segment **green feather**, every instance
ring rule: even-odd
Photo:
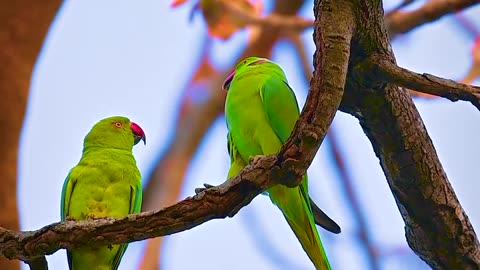
[[[64,182],[61,199],[61,219],[72,218],[76,220],[80,220],[98,217],[122,217],[132,213],[137,213],[141,212],[142,196],[141,176],[132,153],[132,149],[136,139],[130,127],[130,119],[123,117],[111,117],[102,120],[95,125],[85,138],[82,156],[78,164],[72,168]],[[89,270],[93,269],[106,270],[116,270],[128,245],[123,244],[96,248],[84,248],[73,250],[67,250],[68,265],[71,270]]]
[[[247,163],[251,156],[266,154],[276,154],[290,135],[299,116],[298,105],[294,93],[288,84],[285,74],[277,64],[265,58],[250,57],[238,64],[233,77],[227,79],[225,88],[228,92],[225,107],[225,111],[228,130],[228,148],[231,161],[231,166],[228,174],[229,178],[235,176]],[[268,193],[273,203],[279,207],[291,228],[315,267],[322,270],[331,269],[316,228],[308,194],[308,179],[306,175],[302,184],[294,188],[288,188],[282,185],[278,185],[269,189]]]

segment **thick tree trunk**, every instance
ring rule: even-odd
[[[16,189],[18,145],[27,102],[31,73],[49,26],[61,2],[60,0],[52,1],[17,0],[15,1],[1,1],[0,6],[0,67],[0,89],[2,97],[0,101],[0,132],[2,136],[0,143],[0,178],[2,182],[0,189],[0,226],[5,228],[19,230]],[[2,270],[10,270],[19,269],[19,262],[0,258],[0,265]]]

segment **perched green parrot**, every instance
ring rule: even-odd
[[[82,156],[78,164],[71,169],[64,182],[61,199],[61,220],[69,219],[80,220],[102,217],[122,217],[132,213],[137,213],[141,212],[142,196],[141,176],[131,149],[141,140],[146,144],[146,136],[142,129],[126,117],[114,116],[102,120],[95,124],[84,140]],[[70,270],[116,270],[127,247],[126,244],[94,248],[85,248],[66,251]]]
[[[225,111],[228,133],[228,147],[231,163],[228,178],[235,177],[248,162],[249,158],[258,155],[276,154],[290,135],[299,116],[299,110],[295,95],[289,86],[283,70],[275,63],[265,58],[249,57],[239,63],[234,71],[225,81],[223,87],[227,92]],[[329,230],[336,233],[340,232],[338,225],[321,211],[310,199],[308,192],[308,180],[306,174],[302,184],[292,189],[279,184],[266,191],[272,202],[279,207],[291,228],[315,267],[320,270],[331,269],[315,225],[315,221]],[[316,219],[312,210],[314,206],[316,213]]]

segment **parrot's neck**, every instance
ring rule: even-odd
[[[92,151],[99,151],[107,149],[123,151],[131,153],[133,148],[133,144],[131,147],[121,147],[113,146],[110,144],[98,142],[93,143],[89,142],[84,142],[83,152]]]
[[[114,156],[121,155],[129,156],[133,157],[132,149],[129,150],[121,148],[110,147],[105,145],[100,144],[97,144],[93,145],[85,145],[82,152],[82,157],[84,157],[92,155],[98,156],[103,154],[108,155],[116,155]]]

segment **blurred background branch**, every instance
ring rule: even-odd
[[[41,1],[29,0],[20,0],[16,1],[1,1],[0,6],[0,67],[0,90],[2,94],[0,101],[0,132],[2,136],[0,143],[0,176],[2,183],[0,187],[0,221],[0,226],[8,229],[19,230],[19,222],[17,206],[17,172],[19,140],[25,113],[33,68],[50,25],[62,1],[58,0]],[[0,265],[2,270],[16,270],[20,269],[19,261],[10,260],[0,257]]]
[[[465,9],[479,3],[477,0],[431,0],[425,2],[425,4],[419,8],[411,11],[398,11],[390,13],[385,19],[386,24],[390,34],[390,39],[394,38],[398,34],[402,34],[422,25],[432,22],[450,13],[453,13]]]
[[[301,31],[313,27],[313,20],[305,19],[294,15],[294,13],[286,15],[274,12],[268,16],[264,17],[260,17],[245,10],[237,6],[237,2],[233,1],[223,0],[217,0],[216,3],[220,9],[222,8],[228,13],[227,16],[232,16],[236,18],[246,25],[253,25],[271,28],[278,28],[282,31]]]

